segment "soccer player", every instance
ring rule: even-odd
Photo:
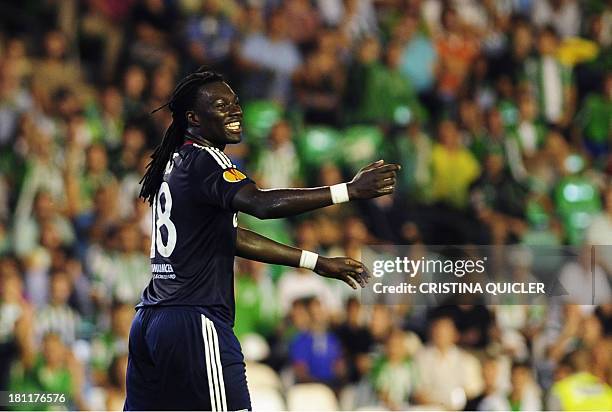
[[[318,188],[261,190],[222,152],[226,145],[241,142],[242,111],[235,93],[220,75],[201,69],[179,81],[168,104],[173,120],[153,156],[142,182],[141,196],[149,201],[153,209],[153,224],[151,250],[152,279],[144,291],[131,327],[129,345],[126,410],[247,410],[251,408],[240,345],[232,330],[234,319],[234,257],[238,256],[267,263],[307,268],[322,276],[343,280],[354,288],[366,286],[368,271],[361,263],[345,257],[329,258],[280,244],[248,230],[238,227],[237,213],[242,212],[264,219],[286,217],[353,199],[366,199],[393,193],[398,166],[379,161],[362,169],[350,183]]]

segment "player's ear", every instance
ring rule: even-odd
[[[195,127],[199,127],[200,126],[200,122],[199,118],[195,112],[190,110],[186,112],[186,114],[187,122],[190,127],[195,126]]]

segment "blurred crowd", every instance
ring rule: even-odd
[[[277,240],[326,255],[359,258],[362,246],[371,243],[438,244],[612,245],[612,2],[604,0],[25,0],[0,2],[0,44],[0,390],[62,392],[74,408],[121,409],[125,393],[128,336],[135,305],[149,278],[150,216],[148,205],[137,198],[140,178],[171,117],[167,111],[149,113],[167,101],[178,79],[203,64],[223,74],[239,95],[245,112],[243,143],[226,149],[229,156],[262,187],[329,185],[349,180],[359,167],[380,158],[403,165],[396,194],[372,201],[331,207],[293,219],[261,221],[240,214],[239,223]],[[339,409],[382,408],[393,410],[420,407],[481,410],[612,409],[612,346],[611,259],[601,259],[598,290],[604,298],[589,307],[571,302],[547,306],[457,305],[440,307],[364,305],[350,289],[306,271],[236,260],[236,333],[243,343],[254,404],[271,386],[282,402],[289,389],[305,382],[328,386]],[[583,267],[566,267],[569,278],[578,279]]]

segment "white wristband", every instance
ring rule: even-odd
[[[349,200],[348,188],[346,183],[343,183],[330,186],[331,197],[333,204],[348,202]]]
[[[318,259],[318,254],[309,251],[303,250],[302,249],[299,265],[299,267],[314,270],[315,267]]]

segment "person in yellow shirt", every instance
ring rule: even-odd
[[[480,166],[474,155],[461,143],[459,134],[456,124],[451,120],[443,120],[438,127],[439,143],[434,144],[431,156],[432,178],[432,197],[435,202],[443,203],[462,210],[467,205],[469,186],[480,174]]]
[[[585,350],[577,350],[568,356],[569,365],[574,372],[558,380],[552,387],[548,402],[548,410],[573,411],[607,411],[612,410],[612,387],[590,372],[590,366],[593,361],[591,354]]]

